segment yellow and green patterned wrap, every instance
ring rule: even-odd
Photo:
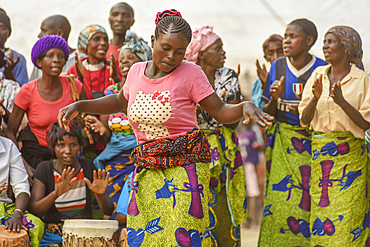
[[[212,160],[209,166],[211,172],[210,185],[210,196],[209,200],[210,212],[210,225],[212,240],[212,246],[240,246],[240,225],[247,217],[246,192],[246,185],[243,164],[238,144],[238,139],[235,130],[224,126],[211,130],[203,130],[209,141],[211,148]]]
[[[28,234],[30,238],[32,247],[38,247],[44,234],[44,224],[40,218],[31,214],[27,211],[26,211],[23,216],[22,221],[23,225],[28,229]],[[11,218],[15,209],[15,204],[6,204],[0,203],[0,214],[1,222],[0,220],[1,225],[5,225],[5,222]]]
[[[208,186],[210,177],[208,164],[200,163],[192,163],[184,166],[178,166],[162,170],[152,170],[137,166],[133,175],[134,179],[131,185],[131,190],[127,214],[127,225],[128,243],[130,247],[147,246],[211,246],[211,241],[209,227],[208,204],[209,187]]]
[[[311,200],[309,192],[310,187],[309,183],[311,171],[311,133],[306,128],[294,126],[276,121],[269,128],[267,132],[266,155],[266,176],[267,182],[265,203],[259,239],[258,246],[263,247],[275,247],[279,246],[290,247],[300,246],[301,247],[310,246],[310,204]]]
[[[370,211],[368,194],[369,176],[368,147],[363,139],[357,139],[351,133],[345,132],[333,132],[331,133],[315,133],[312,138],[312,174],[310,194],[311,192],[311,215],[310,219],[311,233],[311,246],[321,246],[325,247],[334,246],[370,246],[369,234],[370,224],[369,215]]]

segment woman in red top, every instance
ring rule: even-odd
[[[55,156],[48,148],[46,137],[46,132],[49,125],[55,122],[58,114],[58,109],[74,102],[71,89],[71,84],[68,78],[59,76],[68,58],[69,53],[69,49],[68,45],[64,39],[56,35],[49,35],[41,38],[37,41],[32,50],[31,57],[33,64],[42,70],[42,77],[27,83],[21,89],[15,98],[13,111],[9,118],[8,127],[6,131],[6,137],[10,138],[16,145],[21,141],[23,146],[21,150],[25,166],[30,179],[32,178],[35,168],[42,161],[49,160]],[[88,99],[80,81],[73,80],[81,99]],[[18,140],[15,137],[24,116],[25,113],[28,119],[28,125],[20,134]]]
[[[84,53],[88,56],[82,60],[76,53],[76,64],[72,66],[68,71],[67,74],[73,74],[77,76],[79,80],[83,82],[85,87],[90,89],[92,93],[87,92],[88,99],[97,98],[104,96],[104,90],[109,86],[114,84],[114,80],[117,83],[121,81],[117,73],[114,57],[111,59],[112,63],[112,69],[105,58],[109,47],[107,31],[102,26],[98,25],[89,25],[80,32],[77,45],[79,52]]]

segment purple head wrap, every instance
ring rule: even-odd
[[[65,58],[67,62],[70,50],[67,43],[61,36],[55,35],[48,35],[40,38],[35,44],[32,49],[31,54],[31,59],[34,66],[40,69],[41,69],[37,64],[36,60],[44,54],[51,49],[56,48],[62,50],[65,54]]]

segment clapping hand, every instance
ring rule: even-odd
[[[312,88],[312,92],[314,96],[317,100],[320,99],[320,98],[322,94],[322,75],[320,75],[320,77],[315,80]]]
[[[121,78],[120,80],[117,70],[117,67],[115,59],[112,52],[110,54],[110,67],[109,65],[110,77],[116,82],[114,83],[118,83],[121,82]]]
[[[271,97],[275,100],[277,100],[280,96],[282,92],[283,88],[283,85],[285,78],[283,75],[279,80],[274,81],[270,87],[270,91]]]
[[[262,89],[263,87],[263,86],[266,81],[267,80],[268,74],[265,64],[261,65],[263,66],[261,67],[259,62],[257,58],[256,63],[256,70],[257,74],[260,79],[262,83]]]
[[[77,51],[75,54],[75,65],[77,73],[77,77],[83,84],[84,76],[85,72],[84,67],[82,63],[82,58],[79,56],[78,55]]]
[[[9,59],[4,58],[6,61],[6,63],[4,67],[4,72],[5,78],[11,80],[16,81],[16,79],[13,73],[14,68],[15,68],[18,63],[20,59],[20,57],[19,55],[15,61],[13,59],[13,53],[11,50],[10,53],[7,57]]]
[[[339,105],[340,107],[345,101],[345,100],[343,96],[340,82],[336,82],[338,83],[334,83],[332,87],[330,97],[332,97],[335,103]]]

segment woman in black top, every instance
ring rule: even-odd
[[[92,219],[92,192],[102,212],[107,215],[112,214],[114,206],[106,192],[109,177],[109,173],[105,174],[105,170],[97,170],[93,163],[88,159],[79,159],[77,158],[81,143],[81,129],[76,121],[71,121],[70,126],[71,131],[67,132],[59,127],[58,123],[55,123],[50,126],[47,133],[49,147],[55,152],[57,159],[43,162],[38,165],[34,175],[34,183],[29,205],[29,210],[34,214],[42,218],[46,224],[46,231],[54,229],[51,233],[61,235],[62,222],[67,219]]]

